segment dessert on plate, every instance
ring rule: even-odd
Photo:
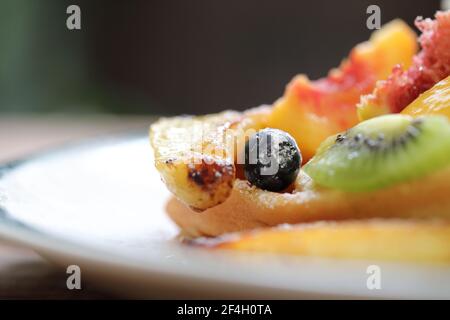
[[[331,70],[326,78],[311,81],[304,75],[297,76],[289,83],[283,96],[272,105],[253,108],[243,112],[230,111],[204,116],[184,116],[161,119],[150,127],[150,138],[155,156],[155,164],[164,182],[174,196],[167,205],[168,214],[180,228],[186,242],[204,248],[272,252],[302,255],[450,263],[450,11],[436,13],[435,19],[417,19],[416,24],[421,33],[418,43],[414,32],[402,21],[394,20],[373,33],[369,40],[356,46],[338,68]]]

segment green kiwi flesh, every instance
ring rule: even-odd
[[[450,122],[445,116],[426,116],[415,118],[405,115],[396,114],[382,116],[362,122],[346,132],[325,140],[318,150],[317,154],[305,165],[304,170],[318,185],[352,192],[376,190],[406,181],[413,180],[450,165]]]

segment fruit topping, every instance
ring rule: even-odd
[[[235,141],[240,141],[243,134],[250,129],[255,131],[265,126],[265,121],[268,111],[264,106],[259,108],[251,109],[243,113],[228,111],[217,114],[202,116],[183,116],[171,118],[162,118],[150,127],[150,140],[155,154],[155,165],[167,187],[177,198],[198,211],[214,206],[226,200],[231,192],[236,175],[235,160]]]
[[[362,97],[358,107],[358,114],[361,120],[365,120],[383,114],[400,112],[422,93],[430,88],[436,83],[450,75],[450,11],[444,12],[436,12],[436,20],[428,19],[423,20],[421,19],[416,20],[416,24],[422,33],[419,40],[422,49],[414,58],[412,66],[407,71],[402,70],[400,66],[396,66],[387,80],[379,82],[373,92],[373,93]]]
[[[286,188],[294,182],[299,172],[302,159],[300,151],[295,141],[290,135],[285,132],[280,130],[267,128],[250,137],[245,146],[245,159],[244,170],[245,178],[252,184],[262,189],[272,191],[280,191]]]
[[[305,162],[315,154],[317,148],[325,138],[354,126],[358,121],[356,106],[362,94],[366,94],[372,91],[377,80],[385,79],[398,62],[408,68],[417,49],[416,35],[405,23],[397,19],[387,24],[380,30],[374,32],[369,41],[359,44],[351,51],[348,59],[343,61],[339,69],[331,70],[327,78],[311,81],[304,75],[296,76],[287,87],[284,96],[275,103],[273,111],[269,119],[269,126],[281,129],[290,133],[296,140],[303,154]]]
[[[323,142],[327,145],[321,147],[319,153],[303,168],[318,185],[349,191],[368,191],[390,186],[397,183],[414,179],[450,165],[450,124],[448,118],[441,116],[426,116],[415,118],[405,115],[395,114],[397,115],[386,115],[368,120],[337,136],[334,143],[330,143],[329,139]]]

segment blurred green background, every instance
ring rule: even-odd
[[[285,0],[209,1],[205,0],[183,1],[130,1],[0,0],[0,113],[39,112],[85,113],[98,112],[140,114],[206,113],[221,110],[225,108],[242,109],[264,103],[271,103],[282,94],[285,85],[296,73],[305,72],[313,78],[324,76],[331,67],[337,66],[355,44],[368,38],[370,31],[365,26],[367,15],[365,10],[370,3],[381,6],[383,23],[399,16],[412,25],[416,15],[431,16],[439,8],[440,0],[396,0],[373,1],[357,0],[335,1],[327,0],[303,1]],[[73,31],[66,29],[66,7],[71,4],[79,5],[82,12],[82,31]]]
[[[67,2],[58,1],[1,0],[0,10],[0,111],[28,111],[71,111],[76,112],[102,110],[103,101],[99,93],[103,91],[99,83],[90,78],[88,62],[86,58],[85,37],[85,32],[69,32],[65,26]]]

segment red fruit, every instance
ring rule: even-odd
[[[443,79],[450,75],[450,10],[443,12],[437,12],[435,16],[436,20],[417,18],[416,25],[422,32],[419,40],[422,50],[413,58],[413,63],[409,69],[403,71],[400,66],[396,66],[387,80],[378,82],[376,87],[372,94],[361,97],[361,101],[358,107],[358,113],[361,121],[382,114],[400,112],[421,94]]]

